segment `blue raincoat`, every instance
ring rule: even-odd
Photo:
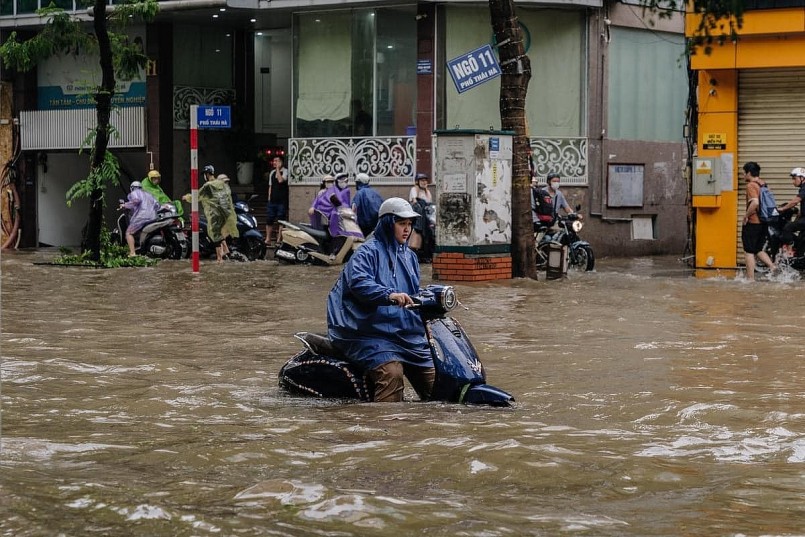
[[[356,212],[358,224],[365,235],[368,235],[376,226],[378,218],[378,212],[383,200],[379,193],[373,189],[368,185],[361,183],[357,183],[357,192],[352,202]]]
[[[380,219],[372,238],[357,250],[345,267],[328,297],[327,310],[328,334],[331,341],[351,360],[366,370],[370,370],[390,361],[399,361],[420,367],[433,367],[433,362],[423,323],[418,313],[389,303],[388,296],[393,292],[403,292],[413,295],[419,291],[419,266],[416,254],[409,250],[406,244],[399,244],[394,237],[393,226],[393,215],[386,215]]]

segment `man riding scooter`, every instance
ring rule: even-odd
[[[797,194],[790,200],[778,208],[780,214],[799,205],[799,217],[795,221],[787,223],[783,229],[780,239],[782,244],[781,253],[785,256],[789,257],[794,254],[794,250],[791,245],[795,242],[795,232],[801,232],[805,231],[805,168],[797,167],[792,170],[790,174],[794,187],[797,188]],[[799,256],[803,252],[796,252]]]
[[[327,310],[328,335],[334,346],[365,371],[373,402],[394,402],[403,400],[404,375],[409,379],[422,400],[429,398],[435,379],[435,369],[424,327],[417,313],[407,308],[415,303],[410,296],[418,292],[420,279],[419,264],[416,256],[407,246],[414,220],[419,217],[408,202],[400,198],[390,198],[381,204],[378,221],[373,237],[354,253],[328,297]]]
[[[169,204],[173,204],[176,209],[176,213],[182,223],[184,211],[182,203],[180,200],[172,200],[164,191],[161,186],[161,173],[157,170],[152,170],[148,172],[147,176],[142,182],[142,189],[152,195],[160,205]]]

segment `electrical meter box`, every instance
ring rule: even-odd
[[[707,195],[712,196],[721,194],[721,189],[718,181],[720,160],[715,158],[695,158],[693,164],[692,195]]]
[[[437,201],[436,251],[459,251],[483,253],[510,252],[512,232],[511,200],[512,196],[512,158],[513,134],[509,131],[436,130],[433,137]]]

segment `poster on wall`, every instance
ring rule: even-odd
[[[475,143],[476,173],[474,239],[474,244],[509,244],[511,240],[511,178],[512,136],[475,135]]]
[[[38,65],[37,78],[38,82],[37,95],[38,110],[56,110],[90,108],[95,107],[94,94],[101,81],[101,70],[97,53],[80,50],[74,53],[52,56]],[[115,95],[113,97],[113,106],[123,107],[130,106],[144,106],[146,93],[145,70],[142,68],[138,77],[126,81],[116,75]],[[134,43],[145,49],[145,27],[139,27],[131,30],[129,34]]]
[[[643,203],[644,169],[644,165],[626,164],[614,164],[608,166],[607,203],[608,207],[642,207]]]

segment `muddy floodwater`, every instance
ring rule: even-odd
[[[325,330],[325,298],[340,269],[278,265],[274,262],[202,264],[200,276],[191,274],[189,262],[164,261],[154,268],[103,270],[38,265],[56,254],[38,251],[2,255],[2,429],[0,443],[0,535],[7,536],[421,536],[784,536],[805,535],[805,284],[794,273],[749,285],[730,274],[696,279],[676,258],[600,259],[593,273],[573,273],[560,282],[519,280],[455,285],[464,307],[454,312],[472,339],[486,367],[489,383],[514,394],[517,407],[505,410],[436,403],[367,404],[319,401],[288,396],[277,388],[277,374],[283,362],[300,348],[294,332]],[[424,266],[422,283],[431,283],[430,267]]]

